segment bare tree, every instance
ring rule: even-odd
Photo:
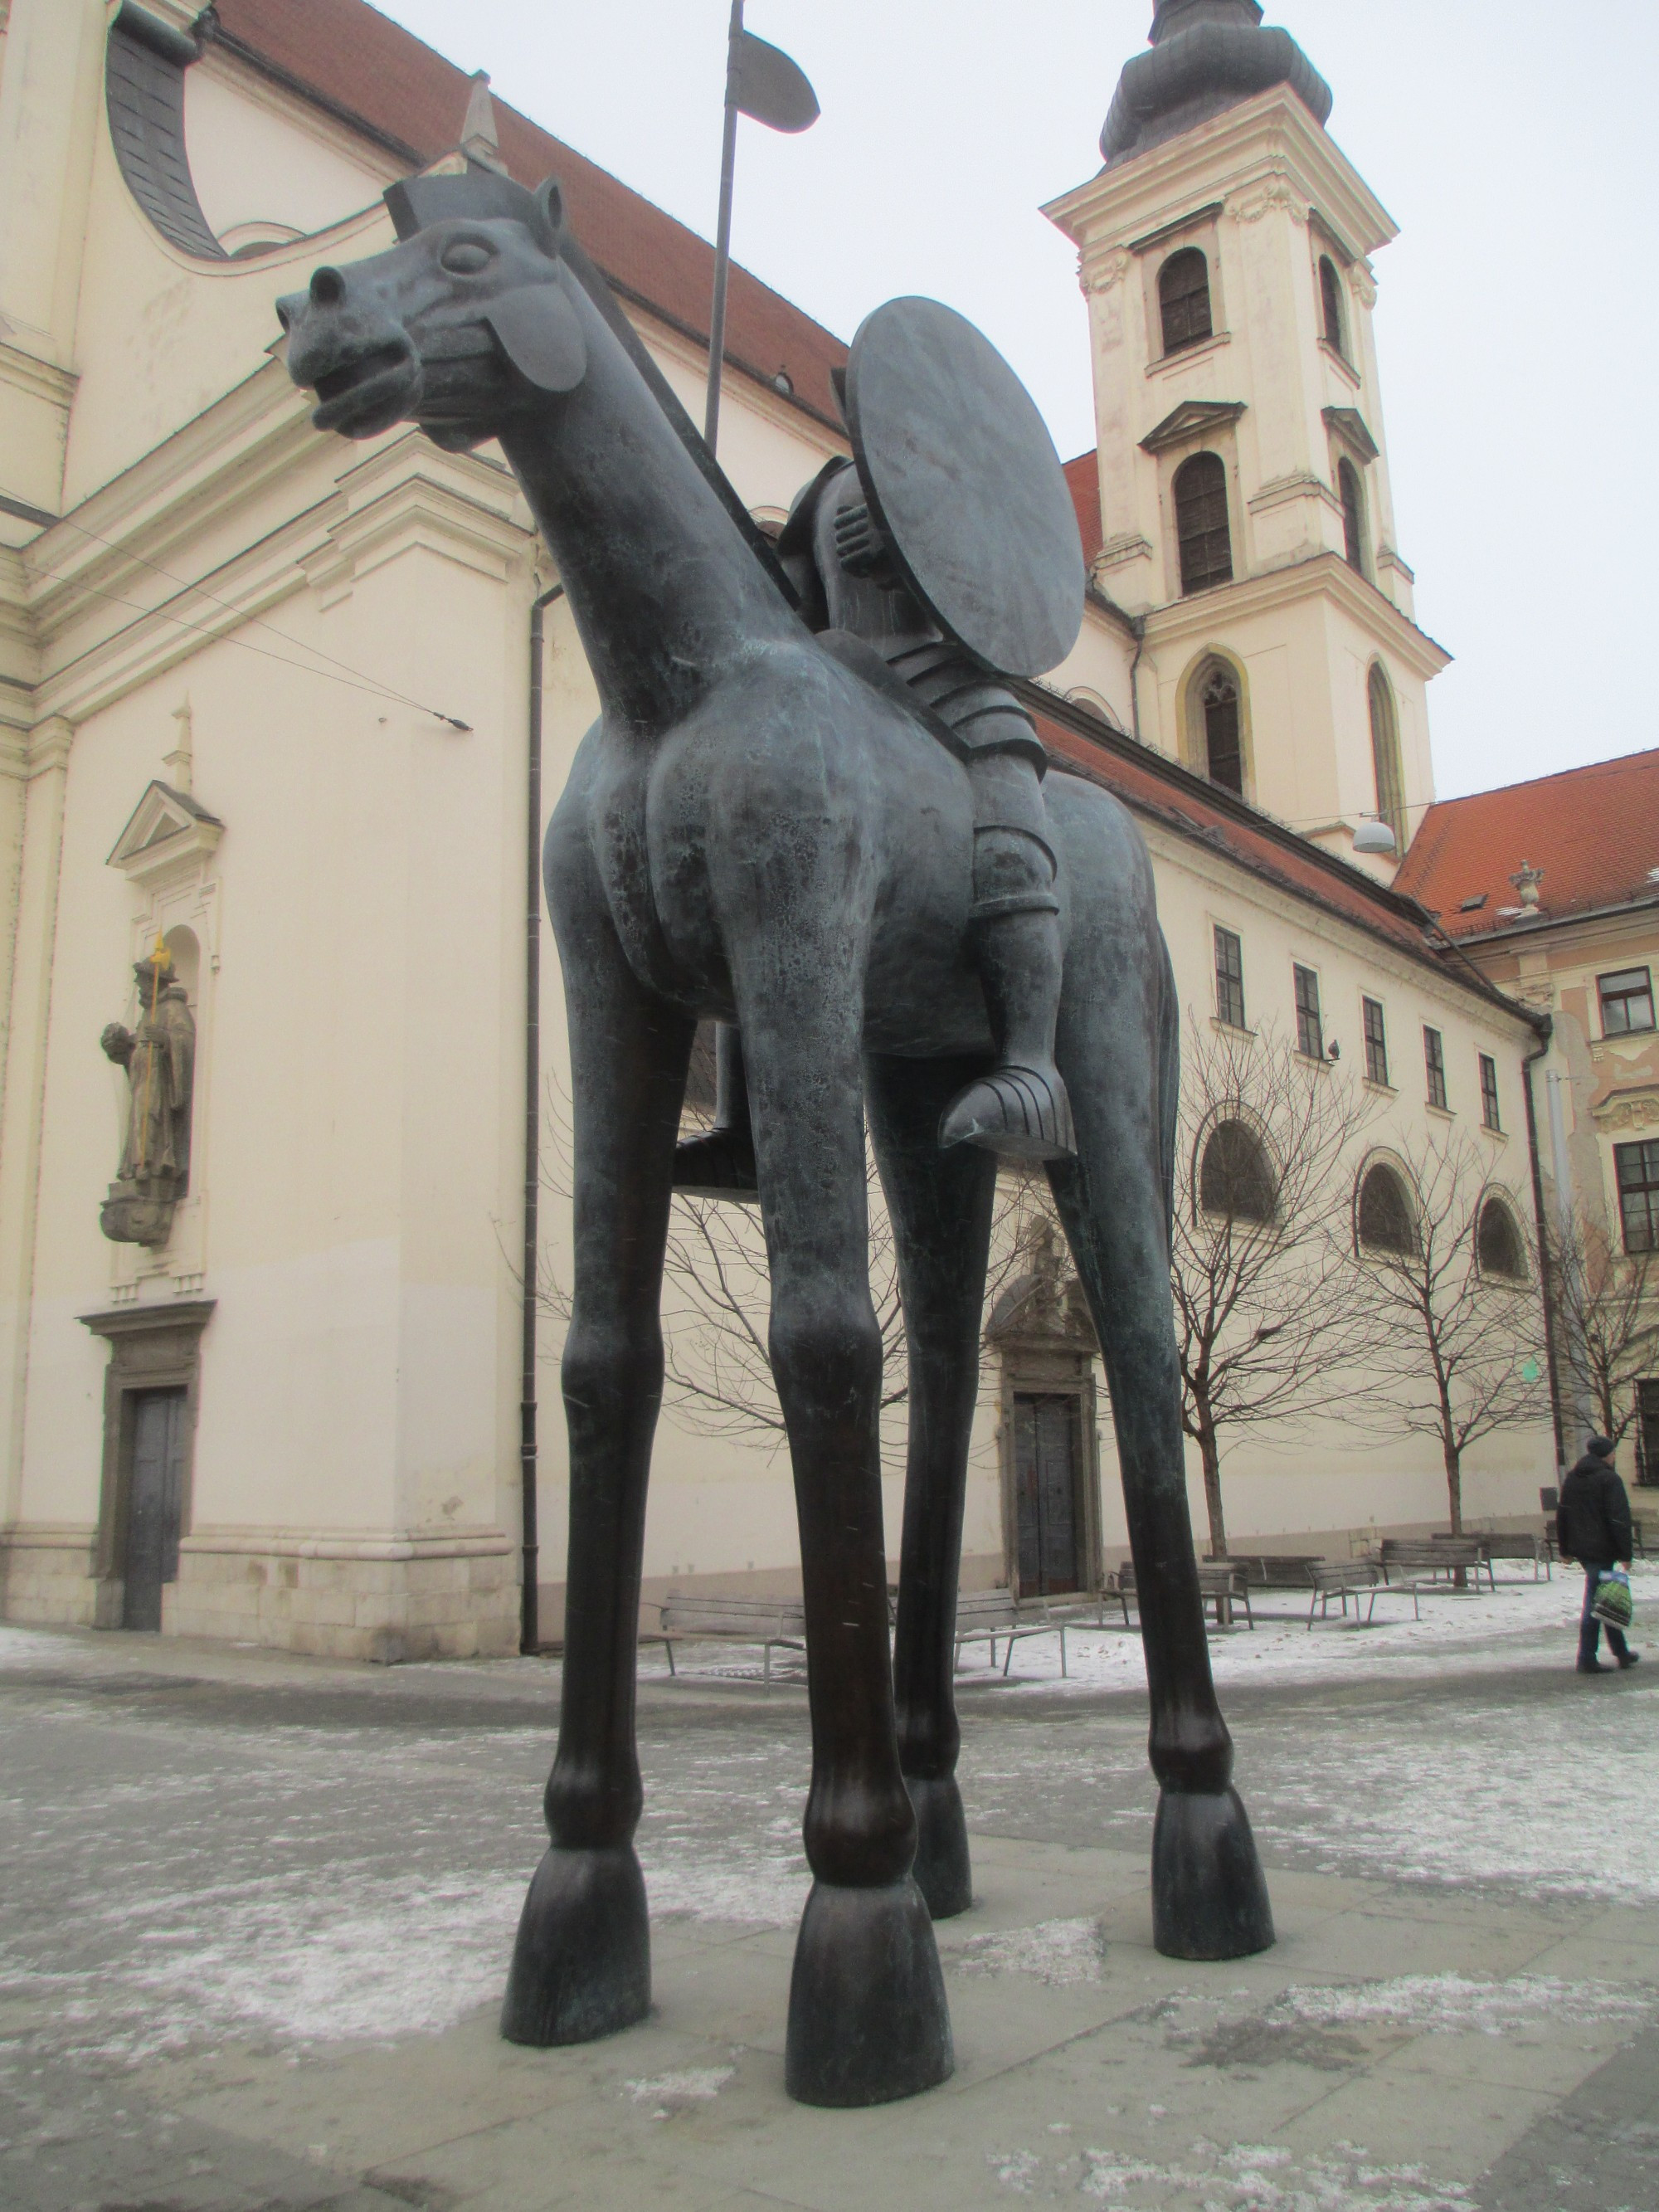
[[[1559,1354],[1602,1433],[1620,1443],[1634,1419],[1637,1401],[1631,1386],[1650,1364],[1659,1340],[1659,1319],[1650,1254],[1619,1254],[1603,1229],[1574,1208],[1548,1232]]]
[[[1385,1398],[1374,1395],[1368,1425],[1431,1436],[1442,1447],[1451,1533],[1462,1531],[1462,1459],[1467,1449],[1488,1435],[1548,1418],[1537,1253],[1512,1199],[1491,1185],[1485,1160],[1462,1131],[1437,1133],[1395,1158],[1370,1164],[1356,1194],[1354,1239],[1367,1285],[1369,1359],[1374,1377],[1391,1386]]]
[[[672,1203],[665,1254],[662,1297],[665,1395],[682,1425],[702,1436],[748,1437],[780,1449],[787,1439],[767,1349],[771,1285],[759,1206],[677,1195]],[[866,1159],[871,1292],[882,1340],[883,1370],[880,1405],[884,1415],[908,1400],[908,1358],[892,1231],[872,1154]],[[988,1308],[1019,1267],[1030,1220],[1052,1205],[1044,1178],[1012,1173],[999,1178],[987,1297]],[[543,1185],[553,1196],[568,1201],[571,1188],[570,1103],[561,1087],[550,1082],[544,1128]],[[538,1292],[544,1309],[563,1322],[569,1318],[571,1286],[556,1263],[545,1259]],[[904,1464],[905,1439],[896,1425],[883,1423],[883,1459],[896,1471]],[[709,1083],[688,1107],[684,1125],[688,1134],[707,1125],[714,1093]]]
[[[1182,1423],[1202,1462],[1212,1553],[1228,1553],[1221,1472],[1226,1443],[1237,1430],[1268,1424],[1291,1426],[1347,1395],[1349,1369],[1363,1353],[1364,1328],[1352,1260],[1343,1231],[1350,1221],[1348,1156],[1373,1114],[1373,1103],[1338,1068],[1297,1054],[1271,1029],[1255,1035],[1192,1020],[1183,1060],[1171,1247],[1171,1275],[1183,1386]]]

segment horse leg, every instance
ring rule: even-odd
[[[785,2080],[791,2096],[817,2106],[862,2106],[912,2094],[947,2077],[954,2064],[944,1984],[926,1902],[910,1875],[917,1826],[900,1767],[893,1712],[878,1451],[882,1344],[869,1291],[859,974],[850,967],[844,925],[830,915],[811,957],[760,931],[733,963],[756,1132],[759,1187],[771,1269],[770,1358],[790,1444],[800,1531],[813,1760],[803,1838],[815,1880],[798,1936],[789,2001]]]
[[[636,1652],[647,1486],[664,1371],[659,1304],[675,1142],[695,1024],[645,993],[622,956],[584,839],[556,819],[549,841],[549,890],[562,958],[570,1034],[574,1121],[574,1296],[562,1366],[569,1443],[569,1530],[563,1676],[558,1748],[544,1798],[550,1844],[532,1880],[521,1917],[501,2023],[507,2039],[538,2046],[584,2041],[632,2024],[650,2009],[649,1936],[645,1887],[632,1843],[643,1799],[635,1736]]]
[[[981,1064],[881,1058],[867,1063],[866,1085],[872,1125],[895,1238],[908,1356],[908,1449],[894,1670],[900,1761],[919,1826],[914,1876],[935,1920],[964,1911],[971,1902],[971,1869],[964,1814],[955,1771],[961,1738],[953,1696],[954,1629],[968,1456],[979,1382],[978,1341],[995,1185],[996,1158],[975,1146],[939,1147],[940,1116]]]
[[[1114,930],[1096,915],[1085,940],[1073,937],[1060,1028],[1060,1064],[1073,1100],[1078,1133],[1078,1157],[1050,1166],[1050,1177],[1103,1347],[1119,1448],[1152,1704],[1150,1759],[1161,1786],[1153,1847],[1154,1942],[1166,1956],[1228,1959],[1266,1949],[1274,1941],[1270,1902],[1246,1812],[1231,1782],[1233,1748],[1213,1691],[1188,1501],[1169,1272],[1169,1212],[1178,1062],[1178,1006],[1166,952],[1155,928],[1139,960],[1123,954],[1145,931]]]

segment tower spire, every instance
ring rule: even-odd
[[[1126,64],[1102,134],[1101,147],[1108,167],[1140,154],[1282,82],[1292,91],[1322,126],[1334,104],[1330,89],[1288,32],[1263,26],[1259,0],[1157,0],[1147,52]]]

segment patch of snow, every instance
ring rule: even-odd
[[[1421,2165],[1373,2165],[1362,2147],[1339,2144],[1332,2154],[1300,2158],[1281,2145],[1236,2145],[1224,2150],[1200,2142],[1191,2148],[1192,2164],[1159,2164],[1109,2150],[1091,2148],[1084,2153],[1088,2169],[1076,2192],[1097,2202],[1126,2207],[1131,2199],[1148,2209],[1164,2206],[1177,2190],[1200,2197],[1205,2212],[1469,2212],[1469,2191],[1462,2185],[1433,2179]]]
[[[725,2084],[733,2077],[735,2069],[730,2067],[696,2069],[671,2072],[654,2077],[630,2080],[624,2084],[625,2093],[636,2103],[651,2103],[663,2108],[658,2116],[665,2116],[668,2110],[715,2099]]]
[[[1044,2162],[1030,2150],[1021,2149],[1006,2153],[987,2153],[987,2162],[997,2180],[1004,2185],[1022,2193],[1030,2193]]]
[[[1659,2005],[1659,1992],[1593,1982],[1574,1983],[1551,1977],[1519,1976],[1495,1983],[1446,1974],[1410,1976],[1339,1987],[1291,1987],[1267,2008],[1264,2018],[1289,2018],[1317,2026],[1375,2023],[1448,2033],[1474,2032],[1498,2037],[1547,2017],[1553,2024],[1644,2020]]]
[[[957,1970],[964,1974],[1024,1973],[1054,1987],[1097,1982],[1102,1978],[1106,1940],[1097,1918],[1051,1920],[1024,1928],[974,1936],[961,1947]]]

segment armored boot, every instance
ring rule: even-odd
[[[969,917],[969,944],[986,999],[1000,1063],[959,1093],[941,1120],[940,1145],[970,1142],[1005,1157],[1040,1161],[1071,1156],[1077,1147],[1068,1095],[1053,1057],[1063,967],[1053,854],[1045,840],[1029,830],[986,823],[976,830],[975,843],[975,905]]]
[[[736,1025],[722,1022],[716,1025],[716,1103],[714,1124],[705,1134],[682,1141],[676,1147],[673,1188],[683,1194],[757,1203],[758,1188],[750,1106],[740,1031]]]

